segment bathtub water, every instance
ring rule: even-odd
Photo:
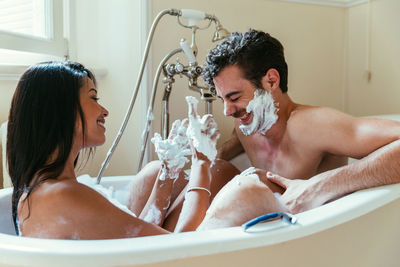
[[[400,246],[400,183],[361,191],[349,195],[325,205],[296,215],[299,222],[295,225],[290,225],[282,221],[276,221],[258,225],[246,232],[242,231],[241,227],[236,227],[198,232],[192,232],[148,237],[108,240],[85,241],[67,240],[55,240],[17,237],[12,226],[10,200],[11,188],[0,190],[0,266],[80,266],[197,266],[284,266],[400,266],[400,256],[398,251]],[[113,186],[116,191],[124,187],[133,177],[128,175],[117,177],[104,177],[101,183],[105,186]]]

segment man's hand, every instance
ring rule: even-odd
[[[321,192],[320,179],[319,175],[313,177],[307,180],[293,180],[285,178],[267,171],[267,179],[272,182],[286,189],[280,199],[284,205],[288,208],[290,212],[294,214],[314,208],[322,205],[329,200],[328,195]]]

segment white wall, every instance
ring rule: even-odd
[[[348,67],[347,90],[348,112],[356,116],[365,115],[396,113],[400,113],[400,60],[399,56],[400,38],[400,33],[399,29],[400,21],[400,1],[394,0],[373,0],[369,9],[368,3],[361,5],[349,8],[348,13]],[[369,69],[371,73],[371,80],[368,82],[366,74],[368,56],[369,58]],[[368,17],[370,20],[370,42],[368,42],[367,33],[368,29],[367,24]],[[369,53],[367,49],[369,45]]]
[[[16,86],[17,82],[16,80],[0,80],[0,124],[4,122],[8,119],[8,115],[12,97]]]
[[[100,0],[88,0],[82,1],[72,0],[72,8],[73,24],[71,30],[71,44],[72,60],[78,61],[91,68],[103,68],[107,69],[107,75],[98,84],[100,103],[109,110],[109,116],[106,120],[106,144],[97,149],[94,159],[88,163],[81,173],[89,172],[93,176],[97,174],[109,148],[118,131],[126,111],[139,70],[142,50],[142,41],[140,37],[144,14],[142,10],[143,1],[118,0],[114,1]],[[141,124],[142,108],[141,103],[144,102],[140,93],[130,121],[105,175],[116,175],[131,174],[136,172],[136,158],[138,153],[140,134],[139,129]]]

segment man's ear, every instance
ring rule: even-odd
[[[276,69],[272,68],[271,67],[263,77],[262,76],[261,83],[263,87],[263,88],[268,89],[268,91],[272,92],[279,88],[280,91],[280,77],[279,73]]]

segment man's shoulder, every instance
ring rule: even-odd
[[[340,125],[345,121],[351,120],[351,116],[333,108],[320,106],[315,106],[299,105],[295,110],[291,112],[287,124],[287,129],[290,139],[304,141],[304,139],[317,139],[323,136],[325,132],[330,131],[333,129],[340,128]]]
[[[292,111],[289,117],[288,121],[288,125],[296,127],[305,127],[323,125],[337,121],[345,118],[347,119],[351,116],[340,111],[329,107],[303,105],[299,105],[296,109]]]

